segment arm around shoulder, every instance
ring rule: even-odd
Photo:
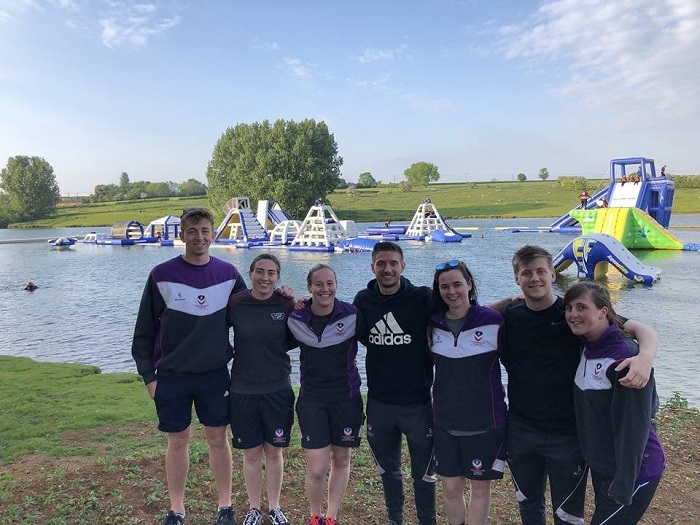
[[[639,355],[623,360],[616,368],[617,372],[629,367],[628,373],[620,381],[621,385],[632,388],[643,388],[648,382],[653,364],[655,358],[658,350],[658,334],[656,330],[645,324],[630,320],[627,320],[623,327],[626,333],[637,340],[639,344]]]

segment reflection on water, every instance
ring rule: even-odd
[[[138,305],[148,271],[155,265],[182,252],[179,248],[94,246],[77,244],[71,251],[51,251],[44,242],[0,245],[0,353],[31,357],[39,360],[95,364],[106,372],[135,371],[130,353],[131,339]],[[698,326],[695,311],[700,293],[700,253],[679,251],[645,251],[635,253],[644,263],[662,268],[661,282],[651,286],[635,285],[614,272],[604,278],[620,313],[653,326],[660,332],[661,348],[656,363],[656,374],[660,394],[665,399],[677,390],[695,406],[700,406],[700,361],[697,357]],[[459,244],[403,242],[407,265],[405,275],[417,284],[430,284],[436,263],[462,258],[474,272],[482,304],[519,292],[513,280],[510,260],[513,252],[525,243],[539,244],[555,254],[571,240],[569,236],[539,233],[508,234],[493,230],[498,226],[548,225],[552,219],[452,221],[453,226],[479,226],[473,237]],[[351,301],[357,291],[371,278],[369,254],[304,253],[275,250],[283,265],[281,282],[292,285],[300,296],[306,294],[305,277],[310,267],[322,261],[336,268],[339,280],[338,298]],[[244,273],[258,251],[215,247],[212,254],[237,265]],[[0,230],[0,238],[53,237],[85,233],[85,229],[59,230]],[[555,289],[560,295],[577,278],[571,266],[556,282]],[[672,232],[685,242],[700,243],[700,229],[679,229]],[[24,285],[32,279],[40,288],[34,293],[23,292]],[[681,216],[683,224],[700,224],[700,216]]]

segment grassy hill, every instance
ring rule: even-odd
[[[496,182],[436,184],[406,192],[393,185],[383,185],[377,188],[353,190],[338,190],[328,196],[326,202],[331,204],[340,218],[362,222],[374,222],[410,220],[419,204],[429,197],[446,219],[490,217],[503,218],[558,217],[578,205],[578,191],[561,187],[554,181],[537,181],[522,182]],[[167,214],[180,215],[183,208],[209,206],[207,198],[169,198],[84,205],[61,206],[55,217],[39,221],[11,225],[11,227],[82,227],[111,226],[118,221],[135,220],[147,224],[152,220]],[[700,188],[676,188],[673,209],[673,213],[700,213]],[[607,184],[607,179],[591,181],[589,192],[593,194]],[[223,219],[224,210],[213,210],[217,221]]]

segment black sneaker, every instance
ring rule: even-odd
[[[235,513],[232,507],[227,507],[218,510],[216,524],[219,525],[237,525],[235,518]]]
[[[242,525],[261,525],[262,521],[262,515],[259,509],[254,508],[249,510],[245,517],[244,522],[243,520]]]
[[[167,514],[161,525],[184,525],[185,520],[183,516],[176,514],[174,511],[170,510]]]
[[[279,507],[276,508],[269,511],[268,516],[271,525],[290,525],[290,523],[284,514]]]

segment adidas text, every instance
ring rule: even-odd
[[[394,345],[411,344],[411,335],[405,334],[369,334],[369,343],[377,345]]]

